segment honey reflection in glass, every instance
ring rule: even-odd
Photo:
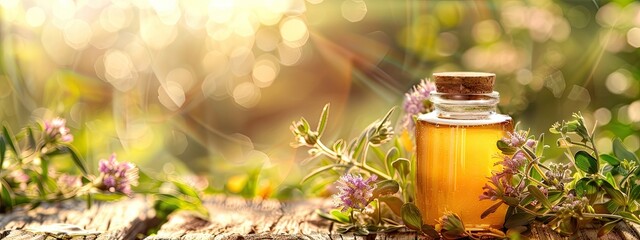
[[[494,213],[483,219],[480,218],[481,214],[496,202],[488,200],[479,201],[479,197],[483,191],[483,187],[493,171],[500,171],[499,166],[495,166],[495,163],[502,160],[497,158],[498,149],[496,145],[497,140],[504,136],[506,131],[512,131],[513,126],[511,118],[505,115],[496,114],[491,119],[481,120],[443,120],[433,114],[429,114],[421,117],[417,123],[416,142],[418,146],[417,161],[416,204],[422,212],[422,217],[427,224],[435,224],[437,219],[447,211],[455,213],[459,215],[467,227],[479,228],[494,227],[502,227],[507,206],[503,205]]]

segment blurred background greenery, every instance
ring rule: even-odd
[[[597,144],[605,153],[611,150],[611,137],[618,135],[631,150],[638,152],[640,139],[640,3],[629,0],[501,1],[254,0],[0,0],[0,119],[16,130],[31,120],[41,120],[59,116],[66,118],[75,136],[75,144],[94,170],[98,161],[116,151],[120,159],[135,162],[147,171],[170,174],[199,174],[209,179],[209,189],[248,196],[279,197],[321,194],[321,190],[298,185],[307,170],[298,163],[306,157],[306,151],[291,148],[290,122],[302,116],[315,120],[325,103],[331,103],[332,110],[325,138],[350,138],[390,108],[402,104],[404,92],[421,79],[439,71],[484,71],[498,73],[497,89],[501,94],[500,109],[536,133],[546,132],[554,122],[569,118],[572,112],[582,111],[589,124],[599,126]]]

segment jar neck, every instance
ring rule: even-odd
[[[499,101],[499,93],[495,91],[491,93],[481,94],[463,94],[441,93],[434,91],[430,93],[430,99],[435,107],[435,112],[439,118],[469,120],[475,120],[488,119],[491,115],[496,113],[496,107]]]

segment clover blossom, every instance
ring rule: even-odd
[[[24,190],[23,191],[27,189],[27,186],[30,180],[30,177],[22,170],[18,170],[10,172],[8,177],[15,183],[18,184],[20,190]]]
[[[69,128],[66,127],[66,120],[62,118],[57,117],[49,121],[44,121],[44,130],[45,136],[49,141],[72,142],[73,140],[73,136],[70,132]]]
[[[573,193],[570,193],[566,199],[561,203],[557,205],[552,208],[553,211],[557,212],[558,217],[561,218],[580,217],[581,214],[588,205],[590,201],[585,197],[580,198],[576,197]]]
[[[495,174],[490,177],[490,186],[487,182],[483,188],[483,193],[479,196],[479,200],[490,200],[494,201],[499,199],[505,196],[512,197],[518,197],[524,189],[524,182],[523,182],[517,186],[512,186],[507,179],[507,175],[503,174]]]
[[[433,107],[430,101],[429,102],[430,93],[436,89],[435,84],[427,79],[422,79],[420,83],[412,88],[409,92],[405,94],[405,99],[403,105],[404,110],[405,114],[402,121],[404,127],[408,129],[409,131],[413,131],[415,126],[414,117],[420,114],[429,112],[433,110]]]
[[[503,157],[503,161],[499,163],[504,166],[503,174],[513,175],[518,173],[519,172],[521,167],[524,166],[525,162],[526,162],[526,158],[523,152],[519,151],[512,156],[506,155]]]
[[[502,141],[509,145],[511,147],[520,147],[526,144],[527,142],[527,133],[523,131],[518,131],[520,132],[507,132],[508,136],[502,138]]]
[[[102,185],[104,189],[110,192],[119,192],[127,195],[131,195],[131,185],[136,186],[138,182],[138,169],[132,163],[124,162],[120,162],[116,161],[116,157],[113,153],[109,159],[109,160],[100,159],[99,166],[99,170],[101,173],[102,181]]]
[[[338,181],[338,187],[339,193],[335,194],[334,197],[336,207],[341,207],[343,212],[347,211],[349,208],[357,210],[364,210],[372,199],[374,186],[377,179],[377,175],[373,175],[365,180],[362,176],[347,174],[341,177]]]
[[[549,170],[545,172],[545,176],[549,183],[555,185],[560,189],[564,189],[564,185],[572,181],[573,181],[572,172],[570,169],[573,166],[569,163],[565,164],[559,163],[552,163],[548,165]]]
[[[62,173],[57,179],[57,185],[61,193],[69,193],[73,192],[82,186],[82,183],[79,176],[70,175],[65,173]]]

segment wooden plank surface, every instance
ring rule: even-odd
[[[429,239],[409,231],[387,234],[376,234],[365,237],[349,235],[342,235],[335,232],[336,226],[330,222],[322,219],[315,213],[316,209],[322,209],[327,210],[332,208],[332,201],[319,199],[294,202],[279,202],[275,200],[247,200],[236,197],[223,197],[219,196],[206,199],[205,203],[211,214],[208,220],[188,214],[178,214],[173,216],[160,229],[157,235],[147,237],[148,240],[181,239],[187,240],[214,239],[349,239]],[[617,240],[635,240],[640,239],[640,227],[634,224],[619,223],[613,232],[597,239],[598,225],[588,225],[581,229],[579,233],[571,237],[563,237],[542,224],[535,224],[527,234],[528,239],[550,240],[555,239],[590,239]]]
[[[150,222],[154,221],[149,205],[143,198],[137,198],[111,203],[96,203],[89,210],[83,201],[74,200],[61,203],[43,204],[34,209],[17,209],[7,214],[0,214],[0,239],[67,239],[71,238],[76,239],[136,239],[137,235],[146,231]]]
[[[248,200],[237,197],[211,196],[203,200],[210,212],[210,217],[202,217],[186,212],[174,214],[160,228],[157,234],[145,238],[150,240],[173,239],[195,240],[204,239],[356,239],[428,239],[409,231],[404,231],[388,234],[374,234],[364,237],[338,234],[335,230],[337,226],[330,222],[322,219],[315,213],[317,209],[332,209],[332,200],[322,199],[315,199],[303,201],[280,202],[276,200]],[[76,201],[54,204],[45,204],[32,210],[17,210],[8,214],[0,214],[0,239],[133,239],[144,238],[143,233],[157,223],[150,209],[150,205],[142,197],[113,203],[98,203],[88,210],[84,202]],[[576,236],[562,237],[547,227],[537,224],[528,233],[529,239],[547,240],[552,239],[597,239],[598,225],[586,225]],[[630,240],[640,239],[640,226],[633,224],[619,223],[613,232],[599,239],[612,240]],[[62,233],[54,229],[65,229]]]

